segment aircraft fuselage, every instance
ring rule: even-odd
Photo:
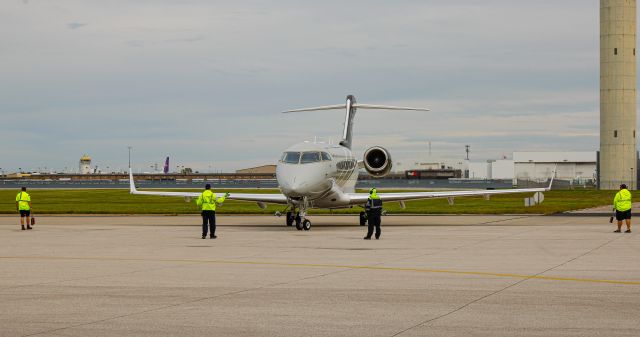
[[[349,198],[345,193],[355,193],[355,186],[358,176],[358,162],[349,149],[343,146],[336,144],[309,142],[304,142],[292,146],[285,150],[276,168],[276,176],[281,192],[295,205],[301,203],[305,197],[310,208],[337,208],[349,206]]]

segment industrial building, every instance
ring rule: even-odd
[[[514,172],[515,178],[519,180],[544,181],[550,178],[555,170],[555,175],[557,180],[582,181],[592,182],[596,180],[597,155],[597,151],[585,151],[581,152],[513,152]]]
[[[241,174],[275,174],[276,170],[276,165],[263,165],[261,166],[260,166],[248,168],[237,170],[234,172]]]
[[[585,182],[592,183],[596,181],[597,158],[597,151],[586,151],[584,152],[514,152],[512,160],[506,159],[494,160],[490,160],[486,162],[470,162],[468,168],[469,173],[467,178],[472,179],[503,180],[509,180],[514,179],[518,180],[543,182],[547,180],[556,172],[556,179],[560,180]]]
[[[485,162],[469,162],[468,167],[468,174],[467,178],[472,179],[504,180],[509,180],[514,178],[514,164],[513,160],[503,159],[498,160],[489,160]]]
[[[600,143],[599,166],[599,188],[604,189],[617,189],[620,184],[624,183],[632,189],[637,189],[637,156],[636,125],[637,121],[636,102],[636,0],[600,0]]]

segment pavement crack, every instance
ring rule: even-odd
[[[533,216],[515,216],[517,217],[512,217],[505,219],[494,220],[485,222],[478,223],[477,225],[486,225],[499,223],[508,221],[515,220],[524,219],[532,217]]]
[[[324,277],[329,275],[348,271],[353,269],[344,269],[331,272],[318,274],[284,282],[277,282],[257,287],[244,289],[240,290],[192,300],[180,302],[140,311],[110,317],[98,320],[76,324],[54,329],[39,332],[26,335],[23,335],[26,337],[52,333],[54,332],[105,322],[122,318],[153,312],[199,302],[210,300],[227,296],[231,296],[244,293],[268,288],[272,287],[285,285],[316,278]]]
[[[428,324],[456,313],[472,305],[497,294],[504,292],[504,291],[519,285],[527,281],[535,278],[555,269],[563,266],[589,254],[619,239],[622,236],[618,236],[605,242],[600,245],[572,258],[557,265],[523,279],[522,279],[507,286],[468,302],[450,311],[435,317],[423,321],[398,332],[390,336],[393,337],[398,336],[412,329]]]

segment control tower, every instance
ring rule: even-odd
[[[82,174],[91,174],[91,159],[88,155],[84,154],[81,158],[79,162],[79,173]]]
[[[617,190],[620,184],[625,184],[631,189],[637,189],[637,156],[636,125],[637,121],[636,100],[636,0],[600,0],[600,144],[599,167],[599,183],[600,189],[611,190]]]

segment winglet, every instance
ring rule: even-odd
[[[137,189],[136,189],[133,177],[132,170],[133,169],[129,168],[129,178],[130,190],[130,194],[135,194],[137,193]]]
[[[557,170],[557,163],[554,169],[553,174],[550,180],[549,186],[546,189],[547,191],[551,190],[553,182],[556,176]]]

